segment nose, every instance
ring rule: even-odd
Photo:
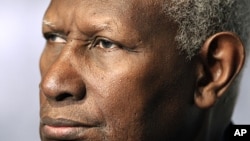
[[[61,58],[59,57],[55,62],[55,63],[51,65],[51,66],[43,77],[40,86],[41,91],[49,100],[58,101],[72,100],[76,101],[80,100],[84,98],[86,94],[86,88],[84,83],[80,75],[76,70],[72,64],[70,58]]]

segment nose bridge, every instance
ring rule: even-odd
[[[74,59],[72,59],[74,55],[74,50],[73,52],[71,47],[71,49],[65,47],[60,54],[56,61],[52,64],[43,77],[41,84],[41,90],[44,95],[49,98],[58,101],[60,101],[71,98],[69,99],[79,100],[83,98],[86,92],[85,87],[85,85],[82,78],[80,74],[77,70],[77,66],[72,63],[74,63]]]

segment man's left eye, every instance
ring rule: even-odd
[[[94,47],[99,47],[105,49],[110,49],[118,47],[118,45],[117,45],[111,41],[106,39],[96,39],[96,41],[94,43]]]

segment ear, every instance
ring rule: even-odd
[[[200,108],[208,108],[214,105],[218,98],[222,96],[228,88],[234,79],[240,71],[244,63],[245,55],[244,48],[241,41],[238,36],[230,32],[221,32],[212,36],[206,40],[198,55],[198,60],[197,75],[198,73],[197,82],[197,88],[195,94],[195,104]]]

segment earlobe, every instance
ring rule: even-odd
[[[207,108],[213,106],[217,99],[223,95],[230,85],[231,83],[240,71],[244,63],[245,56],[244,49],[241,41],[238,36],[230,32],[221,32],[212,36],[206,40],[198,55],[197,64],[197,86],[194,99],[197,106],[201,108]]]

